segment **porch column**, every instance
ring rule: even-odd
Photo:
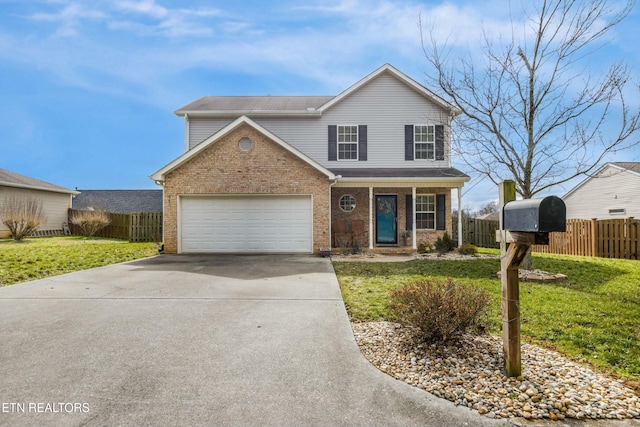
[[[457,189],[458,197],[458,225],[457,223],[458,231],[458,247],[462,246],[462,232],[463,234],[462,227],[462,211],[461,207],[462,199],[462,187],[458,187]]]
[[[373,227],[373,187],[369,187],[369,249],[373,249],[373,236],[374,232]]]
[[[413,217],[412,224],[413,222],[412,243],[412,248],[413,250],[417,250],[417,231],[416,220],[417,216],[416,211],[416,187],[412,187],[412,213]]]

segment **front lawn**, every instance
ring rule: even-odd
[[[534,254],[534,268],[569,275],[566,281],[553,284],[520,282],[520,294],[523,339],[560,351],[573,359],[585,361],[604,370],[612,371],[638,390],[640,385],[640,262],[635,261],[539,254]],[[466,260],[416,260],[402,263],[334,262],[334,267],[339,279],[345,304],[353,321],[394,320],[388,310],[389,290],[401,284],[426,276],[455,278],[461,282],[472,283],[487,290],[492,298],[490,314],[491,333],[500,335],[501,321],[500,303],[501,297],[501,282],[492,276],[501,269],[498,259],[477,258]]]
[[[22,282],[131,260],[156,255],[158,246],[156,243],[130,243],[122,240],[99,238],[88,238],[76,236],[31,238],[19,242],[9,239],[0,239],[0,287]]]

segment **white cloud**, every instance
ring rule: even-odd
[[[503,1],[471,2],[447,2],[404,0],[364,0],[320,1],[300,6],[298,2],[268,2],[254,8],[230,3],[224,9],[191,7],[183,2],[176,8],[170,8],[169,2],[157,0],[121,0],[114,3],[108,1],[64,0],[47,6],[45,10],[31,15],[31,22],[56,24],[55,34],[68,36],[64,42],[36,35],[43,31],[38,25],[10,33],[5,29],[4,45],[13,47],[0,53],[0,58],[45,69],[67,84],[151,103],[164,103],[175,108],[171,93],[179,94],[184,86],[186,73],[199,71],[254,74],[265,80],[284,75],[317,82],[311,90],[325,94],[337,93],[385,62],[390,62],[416,78],[429,69],[422,53],[418,20],[421,15],[425,24],[432,25],[440,42],[448,42],[451,48],[473,49],[478,43],[484,28],[490,37],[511,32],[510,12]]]
[[[131,12],[146,15],[158,19],[163,19],[170,13],[165,7],[157,5],[154,0],[143,0],[141,1],[117,1],[115,4],[115,9],[124,12]]]
[[[95,21],[104,19],[106,15],[102,11],[95,9],[85,7],[79,3],[71,2],[63,6],[62,10],[52,13],[41,12],[31,15],[30,19],[37,22],[50,22],[59,25],[54,34],[55,36],[66,37],[72,37],[78,35],[78,27],[82,21],[87,20]]]

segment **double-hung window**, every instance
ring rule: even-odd
[[[416,229],[427,229],[432,230],[436,228],[435,225],[436,210],[435,195],[416,195]]]
[[[420,159],[435,160],[435,130],[433,125],[416,125],[414,129],[415,159]]]
[[[337,138],[338,160],[358,160],[358,126],[354,125],[355,126],[337,126]]]

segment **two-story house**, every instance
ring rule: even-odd
[[[450,124],[457,112],[456,108],[387,63],[337,96],[209,96],[201,98],[177,110],[176,114],[185,120],[185,153],[153,174],[151,178],[163,187],[164,211],[164,244],[166,253],[211,252],[318,252],[322,248],[358,245],[375,251],[400,246],[416,249],[419,242],[432,243],[446,231],[452,232],[451,207],[452,188],[460,190],[469,177],[451,165]]]

